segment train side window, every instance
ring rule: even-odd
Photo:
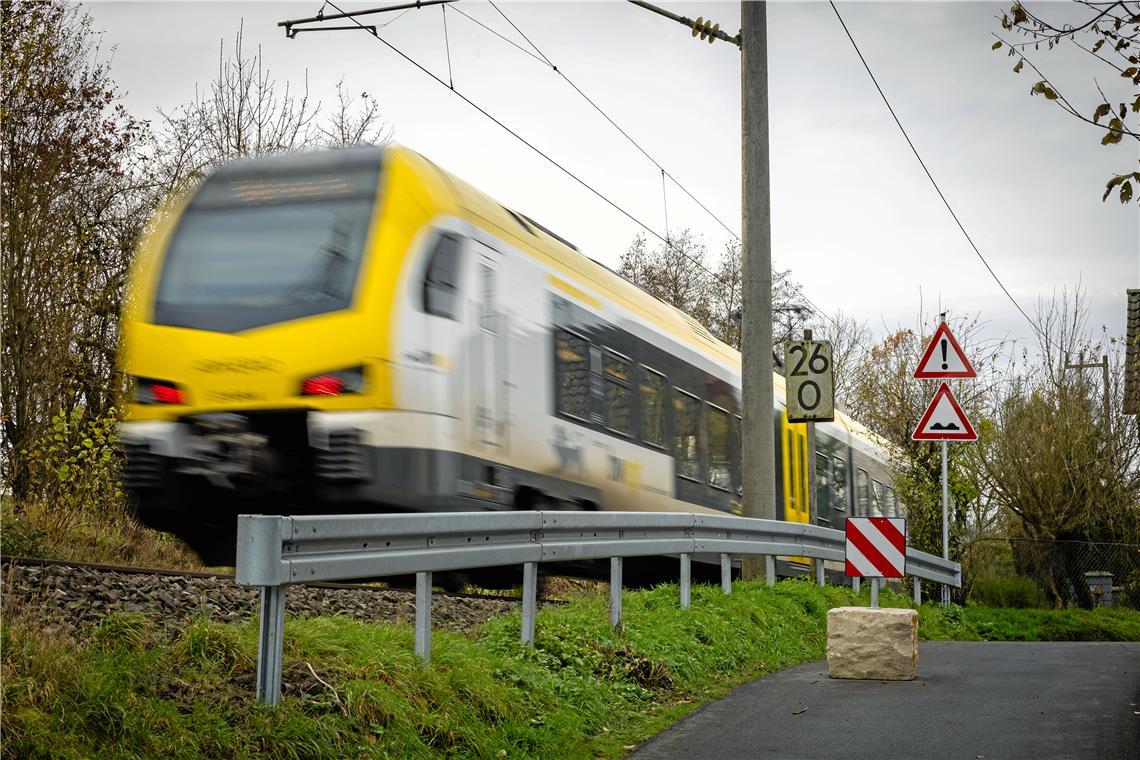
[[[817,508],[817,515],[823,509],[829,509],[831,498],[830,488],[832,459],[820,452],[816,452],[815,468]]]
[[[833,460],[832,479],[831,487],[832,489],[832,502],[835,509],[843,511],[847,510],[847,463],[842,459],[837,457]]]
[[[556,405],[557,411],[584,421],[589,420],[591,407],[590,360],[589,344],[585,339],[564,330],[555,330]]]
[[[445,234],[439,237],[431,254],[424,279],[422,296],[423,308],[426,313],[451,319],[457,319],[457,311],[459,282],[459,263],[460,241],[454,235]]]
[[[730,454],[730,432],[729,428],[730,418],[728,412],[708,403],[708,439],[709,461],[709,484],[716,488],[724,490],[730,490],[732,485],[732,470]]]
[[[899,517],[896,506],[896,496],[895,492],[892,488],[888,487],[885,490],[885,515],[889,517]]]
[[[674,404],[675,419],[674,454],[676,474],[680,477],[697,481],[701,481],[700,446],[700,401],[695,397],[675,387]]]
[[[642,364],[639,385],[639,395],[641,426],[641,440],[662,448],[665,444],[665,397],[667,385],[666,377]]]
[[[605,383],[606,427],[610,430],[628,436],[633,433],[632,400],[632,391],[630,381],[630,366],[628,362],[607,352],[603,359],[603,376]]]
[[[872,512],[873,516],[884,516],[884,489],[883,484],[876,480],[872,480]]]
[[[870,514],[870,482],[868,474],[864,469],[857,469],[856,488],[856,496],[857,498],[856,511],[857,516],[866,516]]]

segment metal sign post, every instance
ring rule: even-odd
[[[949,538],[948,515],[949,498],[948,479],[948,444],[947,440],[941,440],[941,447],[942,506],[942,559],[949,559]],[[950,602],[949,585],[941,584],[941,599],[943,607],[948,607]]]
[[[942,557],[949,559],[949,524],[948,441],[975,441],[977,434],[946,383],[942,382],[912,435],[912,439],[918,441],[941,441],[942,507]],[[942,313],[940,323],[912,376],[917,379],[975,378],[977,374],[944,320],[946,315]],[[941,595],[943,606],[950,606],[949,586],[942,584]]]

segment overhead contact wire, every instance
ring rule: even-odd
[[[674,249],[711,274],[711,270],[675,247],[667,239],[598,190],[483,108],[459,91],[450,86],[439,77],[378,34],[373,33],[374,38],[442,86],[446,88],[469,105],[572,179],[647,232]],[[330,0],[329,4],[341,13],[345,12]],[[357,26],[364,27],[356,18],[349,17]]]
[[[496,117],[432,72],[374,31],[372,36],[397,55],[461,99],[470,106],[541,157],[652,236],[715,279],[719,279],[719,275],[707,267],[704,263],[690,255],[645,223],[546,153]],[[800,294],[819,315],[832,322],[840,332],[844,333],[838,322],[825,313],[801,292]],[[683,187],[658,164],[663,174],[671,179],[684,191]],[[345,12],[330,0],[328,4],[341,13]],[[354,18],[350,17],[351,21],[361,28],[366,27]],[[645,153],[648,158],[656,164],[653,158]],[[729,230],[738,241],[741,239]],[[861,342],[855,342],[866,350]]]
[[[499,7],[496,3],[490,2],[491,6],[520,34],[552,69],[556,73],[639,151],[708,215],[736,240],[740,242],[740,236],[714,213],[681,183],[674,177],[623,128],[603,109],[583,91],[538,48],[535,44]]]
[[[671,181],[707,214],[719,224],[737,243],[742,243],[740,236],[724,222],[674,177],[603,109],[571,80],[501,9],[493,0],[490,4],[525,41],[531,46],[541,59],[604,118],[647,159],[660,170],[663,180],[663,202],[665,191],[664,181],[666,177]],[[801,291],[800,295],[817,315],[832,323],[841,334],[848,334],[836,320],[811,301]],[[464,13],[463,15],[518,49],[535,59],[534,55],[503,35]],[[696,260],[686,254],[655,233],[656,237],[672,247],[690,262],[696,264],[708,274],[719,279],[718,275]],[[666,237],[670,236],[667,208],[667,201],[665,201],[665,213]],[[851,334],[851,339],[865,351],[870,351]]]

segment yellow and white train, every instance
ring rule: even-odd
[[[234,515],[243,510],[287,513],[551,508],[740,511],[740,357],[691,318],[648,295],[532,219],[498,203],[409,149],[388,146],[237,161],[215,172],[189,199],[165,213],[139,251],[124,317],[122,365],[133,386],[121,432],[127,454],[124,477],[143,522],[185,537],[208,562],[226,561],[232,553]],[[777,375],[773,430],[778,442],[777,484],[786,520],[807,522],[807,478],[813,472],[820,487],[819,522],[837,527],[846,514],[896,514],[887,455],[866,431],[844,416],[817,426],[817,450],[809,455],[802,425],[788,424],[782,410],[783,378]]]

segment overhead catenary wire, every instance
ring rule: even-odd
[[[477,103],[449,84],[373,30],[368,29],[375,39],[400,57],[459,98],[513,137],[652,236],[706,273],[719,280],[719,275],[710,269],[702,262],[687,253],[666,236],[661,234],[569,169]],[[840,332],[844,332],[839,323],[803,295],[801,290],[801,295],[818,315],[832,322]],[[348,16],[351,21],[362,29],[366,26],[354,17]],[[654,159],[646,153],[647,157],[661,168],[662,172],[676,182]],[[330,0],[327,4],[341,13],[345,12]],[[856,343],[867,350],[865,346],[852,336]],[[739,237],[729,229],[730,233],[739,241]]]
[[[1026,320],[1035,333],[1050,347],[1050,341],[1046,335],[1028,315],[1009,291],[993,269],[969,234],[927,166],[901,122],[866,60],[862,52],[833,1],[829,0],[830,5],[859,58],[891,115],[936,192],[967,241],[993,279],[1016,309]]]
[[[520,34],[552,69],[556,73],[657,168],[708,215],[736,240],[740,242],[740,236],[670,173],[635,139],[561,70],[535,44],[502,10],[496,3],[490,2],[491,6]]]
[[[668,178],[672,182],[726,231],[738,243],[742,243],[740,236],[714,213],[673,176],[591,98],[576,85],[502,10],[494,1],[489,3],[507,22],[534,50],[542,60],[619,132],[652,163],[660,170],[663,180],[663,197],[664,195],[664,178]],[[833,324],[840,333],[847,334],[838,321],[824,311],[808,298],[801,291],[799,295],[808,303],[814,313]],[[468,18],[533,58],[534,55],[496,31],[463,13]],[[675,248],[680,253],[713,277],[718,276],[702,264]],[[666,243],[671,240],[668,219],[667,205],[665,205],[666,239],[661,239]],[[870,352],[854,335],[850,335],[853,341],[867,352]],[[453,8],[459,12],[458,5]]]
[[[373,37],[430,78],[456,95],[466,103],[547,161],[562,172],[647,232],[674,249],[710,274],[714,274],[700,262],[690,257],[678,248],[669,240],[566,167],[481,106],[453,87],[377,33],[372,31]],[[328,4],[342,13],[341,9],[330,0]],[[365,26],[354,18],[350,19],[359,26]]]

